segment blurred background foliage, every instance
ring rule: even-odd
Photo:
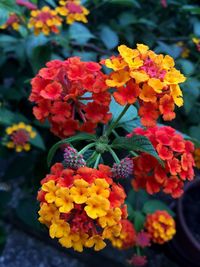
[[[22,18],[22,23],[18,31],[11,29],[0,30],[0,118],[1,140],[5,134],[5,128],[10,125],[22,121],[33,126],[37,134],[31,151],[18,154],[1,145],[0,150],[0,156],[2,161],[1,182],[12,186],[13,191],[15,186],[11,180],[15,181],[22,176],[26,178],[19,184],[27,201],[19,202],[20,208],[16,208],[18,216],[29,221],[29,223],[38,227],[31,216],[27,216],[27,212],[37,208],[33,203],[32,197],[36,192],[39,186],[39,182],[44,176],[47,171],[46,159],[48,148],[59,140],[50,133],[48,123],[41,124],[35,120],[32,114],[32,107],[28,100],[30,92],[30,80],[47,61],[54,59],[65,59],[70,56],[79,56],[84,60],[90,60],[97,61],[116,53],[118,44],[125,44],[131,47],[135,47],[136,43],[144,43],[157,52],[171,55],[175,60],[178,68],[187,76],[187,80],[182,87],[184,95],[185,106],[176,111],[177,117],[170,125],[181,131],[194,137],[200,141],[200,52],[196,43],[194,43],[193,38],[200,38],[200,9],[199,0],[169,0],[165,1],[155,0],[85,0],[81,3],[90,10],[87,24],[77,22],[70,25],[63,25],[60,33],[46,36],[42,34],[35,36],[31,30],[27,29],[26,24],[30,16],[30,11],[17,5],[14,0],[0,0],[0,25],[4,24],[11,13],[15,13]],[[31,0],[40,8],[45,5],[55,8],[58,3],[53,0]],[[7,203],[8,195],[0,186],[1,193],[0,203]],[[132,125],[127,124],[127,129],[131,129]],[[0,246],[2,242],[0,238]]]

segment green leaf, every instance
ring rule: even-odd
[[[39,204],[36,200],[35,198],[25,198],[27,199],[22,199],[16,209],[16,214],[20,220],[28,226],[36,230],[41,230],[42,226],[40,224],[38,220],[38,216]]]
[[[118,125],[118,127],[120,127],[124,129],[129,133],[133,131],[133,129],[137,127],[141,127],[141,123],[139,118],[138,120],[136,116],[136,119],[130,121],[126,121]]]
[[[80,23],[78,23],[76,22],[71,25],[69,29],[69,37],[70,39],[75,41],[77,44],[82,45],[86,44],[90,39],[95,38],[95,36],[90,32],[88,28]]]
[[[192,126],[189,128],[189,132],[190,136],[194,137],[195,138],[200,141],[200,124],[196,126]]]
[[[32,130],[36,132],[36,134],[35,138],[31,138],[29,142],[34,146],[42,150],[45,150],[46,148],[42,137],[36,129],[32,127],[34,129]]]
[[[133,6],[138,8],[142,7],[141,6],[137,0],[110,0],[110,3],[113,4],[117,4],[127,6]]]
[[[84,141],[94,140],[96,139],[95,135],[85,133],[81,133],[74,136],[70,137],[66,139],[60,141],[53,145],[49,151],[47,158],[47,164],[49,167],[55,154],[57,150],[60,146],[64,144],[68,144],[72,142],[86,140]]]
[[[111,146],[116,149],[122,149],[130,151],[134,151],[145,152],[156,158],[161,164],[163,164],[162,160],[159,157],[156,151],[148,138],[144,136],[138,135],[134,135],[133,137],[129,138],[123,137],[119,137],[114,140]]]
[[[134,221],[134,225],[137,232],[141,231],[144,227],[145,220],[145,216],[142,214],[143,213],[139,211],[135,211]]]
[[[48,62],[51,58],[51,54],[52,50],[50,46],[42,45],[43,46],[38,46],[33,49],[32,52],[32,53],[29,58],[30,63],[33,69],[34,73],[37,73],[39,69],[45,66],[46,62]]]
[[[131,105],[119,122],[119,124],[124,124],[122,123],[133,121],[137,116],[137,110],[135,106]],[[124,107],[120,105],[112,98],[112,100],[110,104],[110,111],[112,114],[112,121],[115,121],[117,119],[124,108]]]
[[[5,125],[5,126],[14,123],[15,119],[15,114],[9,110],[3,107],[0,107],[0,124]]]
[[[180,64],[183,74],[185,74],[187,76],[192,75],[194,73],[195,69],[195,68],[194,64],[190,61],[186,59],[181,59],[176,62],[179,64]]]
[[[55,8],[57,6],[54,0],[45,0],[46,3],[51,6]]]
[[[150,200],[146,202],[143,207],[143,212],[146,214],[151,214],[157,211],[158,210],[163,210],[167,211],[170,215],[174,217],[175,215],[175,214],[164,202],[157,200]]]
[[[189,113],[193,107],[198,98],[200,94],[200,81],[198,79],[194,78],[188,78],[188,79],[182,86],[184,102],[184,107],[186,114],[190,114]]]
[[[101,25],[100,32],[100,37],[107,49],[112,49],[116,47],[119,43],[119,39],[118,36],[110,27],[103,25],[102,27]]]
[[[131,204],[130,204],[126,202],[127,207],[128,217],[130,221],[134,221],[135,213],[134,209],[132,208]]]
[[[196,20],[194,23],[194,33],[195,35],[200,37],[200,20]]]

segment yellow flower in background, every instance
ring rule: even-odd
[[[81,5],[81,1],[77,0],[60,0],[59,3],[60,6],[56,8],[56,10],[61,16],[66,17],[66,22],[67,24],[71,24],[77,21],[85,23],[89,22],[88,21],[86,17],[89,13],[89,10],[85,8],[85,7]]]
[[[9,17],[5,23],[4,24],[0,26],[0,29],[6,29],[10,27],[14,30],[18,31],[20,26],[20,20],[18,16],[16,14],[12,13],[11,13]]]
[[[198,52],[200,52],[200,38],[192,38],[193,43],[195,44]]]
[[[186,47],[185,43],[181,41],[179,42],[177,42],[176,45],[180,47],[182,51],[181,52],[181,57],[184,58],[188,58],[190,54],[190,49]]]
[[[57,27],[61,26],[62,22],[62,20],[58,15],[56,10],[53,10],[48,7],[49,6],[45,6],[40,10],[35,10],[31,11],[31,17],[28,24],[28,27],[34,29],[34,34],[37,35],[41,33],[41,31],[44,35],[48,35],[52,32],[55,33],[59,33],[59,28]]]
[[[6,128],[6,139],[8,139],[8,141],[6,141],[5,146],[10,149],[14,149],[17,151],[15,152],[29,151],[31,148],[30,140],[35,138],[36,137],[36,133],[32,128],[30,125],[26,125],[25,123],[21,122],[17,124],[13,124],[13,125]]]
[[[174,219],[165,211],[159,211],[159,210],[151,214],[149,214],[146,219],[145,227],[147,231],[150,235],[151,236],[151,240],[155,243],[162,244],[172,239],[176,232],[175,223]]]

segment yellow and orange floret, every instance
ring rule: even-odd
[[[123,240],[123,224],[127,217],[126,208],[124,201],[126,196],[123,188],[119,185],[115,184],[111,178],[111,173],[110,168],[104,165],[99,165],[98,170],[86,167],[81,167],[77,170],[65,169],[61,163],[57,163],[52,166],[51,171],[41,182],[41,188],[37,195],[40,202],[39,221],[44,224],[49,228],[49,233],[51,238],[57,238],[60,244],[66,248],[72,248],[77,251],[82,252],[84,247],[92,248],[96,251],[103,249],[106,245],[105,240],[109,240],[112,242],[118,238]],[[122,247],[124,242],[120,242],[117,246]]]
[[[86,17],[89,13],[89,10],[85,8],[85,7],[81,5],[81,1],[77,0],[60,0],[59,3],[60,7],[59,5],[56,9],[59,14],[64,17],[66,17],[66,22],[67,24],[71,24],[77,21],[85,23],[89,22],[88,21]]]
[[[154,243],[162,244],[172,239],[176,232],[175,223],[175,222],[171,215],[166,211],[159,211],[159,210],[151,214],[147,215],[145,226],[145,227],[147,231],[150,235],[151,239]]]
[[[28,25],[29,28],[33,28],[34,30],[34,34],[37,35],[41,33],[41,31],[44,35],[48,35],[52,32],[55,33],[59,33],[59,26],[61,26],[62,22],[62,18],[59,17],[57,11],[55,10],[50,9],[48,6],[44,6],[41,10],[35,10],[31,11],[31,16]]]
[[[15,14],[13,13],[12,12],[6,22],[2,25],[1,24],[0,29],[6,29],[10,27],[14,30],[18,31],[20,26],[20,18]]]
[[[6,128],[6,139],[5,146],[10,149],[14,149],[17,151],[15,152],[29,151],[31,148],[30,140],[35,138],[36,137],[36,133],[32,128],[30,125],[26,125],[25,123],[21,122],[17,124],[13,124],[13,125]]]
[[[149,50],[149,47],[143,44],[137,44],[137,49],[132,49],[124,45],[118,46],[119,55],[110,58],[102,61],[105,66],[113,70],[110,74],[106,82],[109,87],[116,88],[114,95],[115,100],[121,105],[133,104],[138,100],[140,105],[139,112],[143,126],[154,126],[160,114],[164,120],[171,120],[175,118],[175,114],[174,110],[176,105],[179,107],[183,105],[182,91],[178,85],[187,79],[174,67],[175,65],[173,58],[168,55],[157,54],[151,50]]]

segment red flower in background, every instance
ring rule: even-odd
[[[32,79],[32,91],[29,100],[37,105],[33,109],[33,113],[38,120],[42,122],[46,119],[48,119],[50,123],[52,132],[61,138],[73,135],[78,131],[83,131],[91,133],[95,131],[98,123],[107,123],[111,118],[108,107],[111,101],[111,97],[108,91],[108,88],[105,82],[106,76],[101,71],[101,67],[98,63],[90,62],[83,62],[77,57],[72,57],[65,61],[55,60],[48,62],[45,67],[40,70],[36,77]]]
[[[194,176],[194,169],[193,171],[194,161],[193,157],[194,145],[189,141],[185,141],[181,135],[176,132],[173,128],[167,126],[159,127],[157,126],[152,128],[146,129],[138,128],[132,133],[127,136],[130,137],[135,134],[143,135],[149,138],[157,152],[159,156],[164,162],[164,167],[162,167],[158,161],[152,156],[146,153],[142,153],[137,157],[133,159],[134,164],[134,168],[133,172],[134,176],[134,180],[132,182],[134,189],[137,190],[141,188],[146,189],[149,194],[153,194],[158,192],[162,190],[166,193],[172,195],[172,197],[177,198],[181,196],[183,192],[183,186],[185,180],[192,180]]]

